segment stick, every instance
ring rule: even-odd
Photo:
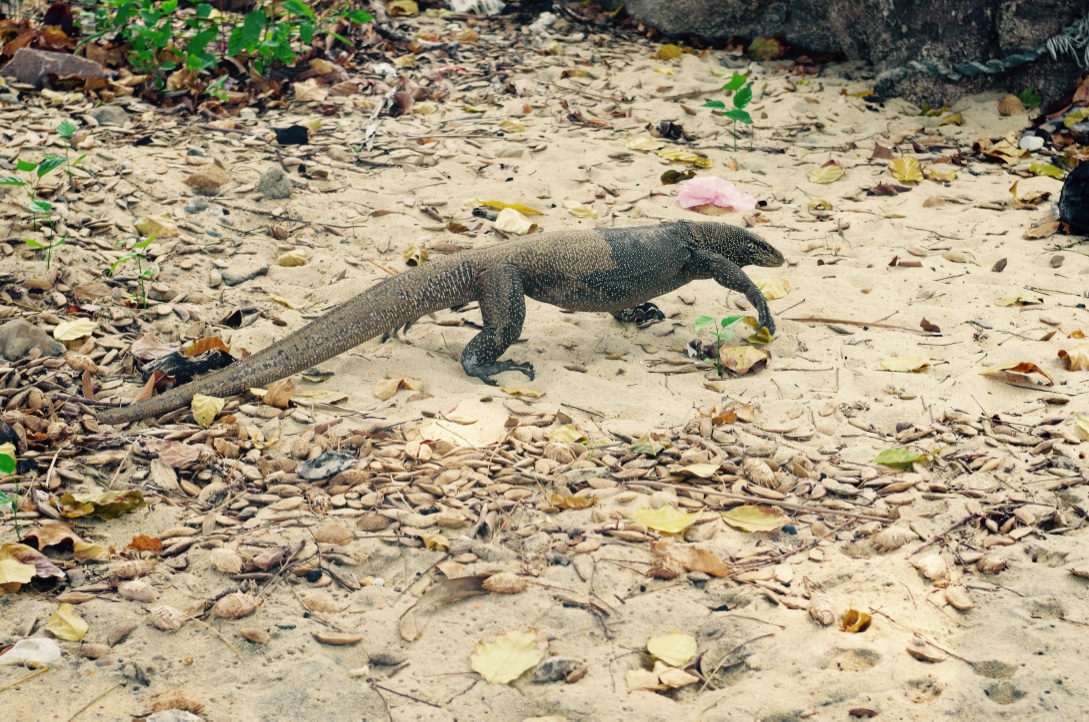
[[[784,319],[787,320],[808,323],[835,324],[840,324],[864,327],[872,327],[899,330],[911,333],[927,336],[941,336],[944,334],[938,333],[933,333],[901,326],[876,322],[864,322],[849,320],[818,317],[790,317]]]
[[[118,688],[125,686],[126,683],[120,682],[109,688],[95,697],[69,717],[68,722],[72,722],[77,717],[85,711],[91,706]]]
[[[919,546],[908,555],[908,559],[934,544],[961,526],[980,516],[980,514],[971,514],[964,517],[937,534],[928,541]]]

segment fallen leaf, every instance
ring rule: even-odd
[[[61,515],[67,518],[78,518],[90,516],[94,516],[104,520],[112,519],[135,510],[146,507],[146,503],[140,490],[128,490],[123,492],[111,491],[100,493],[63,494],[60,499],[58,507]]]
[[[109,549],[104,545],[79,541],[74,543],[73,548],[73,557],[78,561],[87,561],[104,562],[109,561],[110,557]]]
[[[640,136],[635,138],[631,138],[626,141],[625,146],[628,150],[649,151],[656,151],[664,147],[666,143],[662,141],[654,139],[648,136]]]
[[[1046,386],[1054,386],[1054,381],[1050,374],[1031,362],[1015,362],[988,367],[978,373],[1007,384],[1018,386],[1035,386],[1028,375],[1037,374],[1044,377],[1047,381]]]
[[[1066,172],[1060,168],[1052,164],[1046,163],[1033,163],[1029,165],[1028,171],[1037,176],[1045,176],[1061,180],[1065,178]]]
[[[659,675],[651,671],[638,668],[629,670],[625,674],[625,678],[630,691],[661,691],[667,688],[660,682]]]
[[[947,170],[943,171],[932,166],[923,167],[923,174],[927,179],[939,182],[951,182],[956,179],[956,175],[955,170],[951,168]]]
[[[669,666],[659,661],[655,665],[653,672],[657,675],[660,682],[667,688],[678,688],[699,682],[700,678],[692,674],[685,670]]]
[[[670,473],[677,473],[706,479],[710,478],[716,474],[720,468],[719,464],[704,463],[688,464],[682,467],[674,467],[670,468]]]
[[[156,237],[160,239],[177,236],[178,232],[177,226],[169,214],[164,213],[153,216],[147,216],[137,220],[134,224],[135,229],[143,236],[148,237]]]
[[[79,642],[84,638],[90,628],[78,613],[73,605],[68,603],[61,603],[56,610],[50,617],[44,628],[58,638],[66,641]]]
[[[307,254],[305,249],[298,248],[284,253],[277,258],[277,264],[282,267],[297,267],[305,265],[307,261]]]
[[[535,209],[518,203],[507,203],[495,200],[474,200],[466,201],[466,205],[473,207],[484,206],[496,210],[512,209],[524,215],[542,215],[541,211]]]
[[[430,551],[449,552],[451,547],[450,541],[447,537],[439,533],[423,534],[421,538],[424,543],[424,547]]]
[[[633,442],[629,448],[632,453],[639,454],[645,454],[652,457],[656,456],[667,447],[655,439],[648,433]]]
[[[270,384],[262,398],[262,402],[267,405],[276,408],[285,409],[289,408],[291,399],[294,397],[296,390],[293,378],[289,377]]]
[[[199,425],[204,428],[210,427],[215,420],[216,416],[221,412],[225,404],[225,400],[218,397],[207,396],[202,394],[195,394],[191,401],[191,408],[194,418]]]
[[[694,152],[676,148],[664,148],[656,152],[658,156],[664,159],[676,162],[684,162],[691,163],[699,168],[708,169],[713,166],[713,161],[709,158],[705,156]]]
[[[1058,355],[1062,360],[1067,371],[1089,371],[1089,343],[1083,343],[1068,350],[1058,350]]]
[[[900,157],[891,161],[888,167],[892,174],[898,181],[905,182],[921,182],[923,178],[920,166],[919,161],[913,157]]]
[[[377,398],[384,401],[393,397],[399,389],[403,388],[414,391],[422,388],[423,381],[408,377],[395,377],[397,378],[379,380],[375,385],[374,393]]]
[[[683,667],[695,657],[698,650],[695,638],[691,635],[678,632],[674,632],[654,637],[647,641],[647,651],[656,658],[673,667]]]
[[[1075,419],[1075,428],[1079,437],[1083,440],[1089,440],[1089,416],[1083,416],[1079,414]]]
[[[883,357],[879,358],[880,365],[883,370],[895,372],[918,372],[930,368],[931,364],[929,358],[918,356],[911,356],[909,357]]]
[[[723,367],[732,373],[740,375],[762,369],[772,357],[768,351],[750,346],[723,346],[719,351],[719,358]]]
[[[814,183],[821,184],[828,184],[838,180],[844,177],[844,170],[842,165],[834,160],[830,160],[817,168],[813,169],[808,175],[809,180]]]
[[[995,305],[1000,307],[1021,306],[1038,305],[1043,304],[1043,299],[1039,297],[1033,298],[1027,298],[1020,296],[1002,298],[995,302]]]
[[[499,212],[494,222],[495,228],[502,231],[519,235],[525,235],[533,233],[538,230],[537,224],[529,220],[526,216],[511,208],[505,208]]]
[[[656,51],[652,57],[659,60],[672,60],[682,57],[683,51],[680,47],[674,44],[665,44]]]
[[[48,521],[43,523],[37,528],[30,531],[23,538],[23,542],[35,542],[39,550],[43,550],[47,547],[68,543],[75,543],[82,540],[66,523],[58,521]]]
[[[927,453],[921,452],[917,452],[906,449],[887,449],[882,451],[873,459],[873,463],[879,464],[893,468],[906,469],[910,469],[916,463],[924,464],[929,462],[930,458],[937,453],[936,451]]]
[[[71,321],[65,321],[58,324],[53,331],[54,338],[59,341],[74,341],[91,336],[98,325],[92,320],[87,318],[81,318]]]
[[[677,563],[687,571],[704,573],[717,577],[726,577],[729,573],[729,568],[721,559],[711,552],[692,545],[681,544],[665,539],[652,544],[652,551],[658,557],[671,560]]]
[[[563,424],[551,430],[548,435],[549,441],[559,443],[577,443],[589,441],[588,437],[573,424]]]
[[[1032,227],[1023,234],[1023,238],[1027,240],[1032,240],[1046,238],[1051,236],[1058,232],[1060,228],[1060,221],[1049,221]]]
[[[486,643],[482,642],[478,643],[470,657],[471,667],[485,680],[490,683],[508,684],[536,665],[543,659],[547,643],[545,636],[535,628],[528,631],[512,631],[497,637],[494,641]]]
[[[679,510],[674,506],[667,504],[655,510],[645,507],[641,508],[634,513],[632,519],[633,523],[641,524],[650,529],[672,534],[679,534],[694,523],[699,514],[690,514]]]
[[[856,610],[852,608],[846,612],[841,623],[840,631],[845,632],[858,633],[866,631],[869,627],[872,621],[871,615]]]
[[[752,533],[772,533],[791,523],[791,519],[779,509],[773,507],[752,505],[741,505],[733,508],[722,514],[723,521],[733,528]]]
[[[35,569],[33,565],[20,562],[12,558],[0,558],[0,587],[7,592],[17,592],[23,584],[30,583],[35,576]]]
[[[593,496],[582,497],[568,494],[562,494],[552,493],[550,496],[550,503],[555,507],[575,510],[588,508],[597,502],[597,498]]]
[[[195,357],[212,350],[219,350],[225,353],[230,353],[230,347],[225,344],[219,336],[201,337],[185,348],[183,352],[186,356]]]
[[[508,133],[517,133],[524,132],[526,128],[525,124],[520,121],[511,118],[507,118],[499,123],[499,128]]]
[[[789,280],[783,277],[771,277],[756,280],[755,284],[761,291],[767,300],[776,300],[782,298],[788,294],[790,287]]]
[[[542,397],[543,393],[535,389],[524,387],[500,387],[501,391],[509,395],[517,397],[538,398]]]

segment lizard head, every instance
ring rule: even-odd
[[[745,229],[722,223],[696,223],[690,225],[701,246],[722,255],[740,266],[753,265],[765,267],[777,267],[785,264],[785,258],[780,252],[759,236]]]

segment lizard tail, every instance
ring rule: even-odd
[[[99,412],[98,421],[109,424],[121,424],[163,414],[187,406],[197,394],[221,397],[237,394],[250,387],[259,387],[300,372],[335,357],[368,340],[415,321],[422,316],[472,300],[472,272],[467,263],[444,265],[440,262],[425,265],[385,280],[266,348],[226,368],[152,398],[123,407]]]

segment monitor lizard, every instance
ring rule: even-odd
[[[407,326],[427,314],[475,301],[479,302],[484,327],[465,347],[460,360],[466,373],[494,386],[493,375],[516,370],[534,379],[532,364],[498,359],[523,331],[525,296],[569,310],[607,312],[624,319],[624,311],[698,279],[712,279],[727,288],[743,293],[757,310],[760,324],[774,335],[775,327],[766,298],[741,269],[745,265],[782,266],[784,256],[754,233],[718,222],[673,222],[653,226],[549,232],[439,258],[382,281],[268,347],[228,367],[144,401],[98,412],[99,422],[121,424],[163,414],[187,406],[196,394],[225,397],[290,376],[334,357],[366,341]]]

